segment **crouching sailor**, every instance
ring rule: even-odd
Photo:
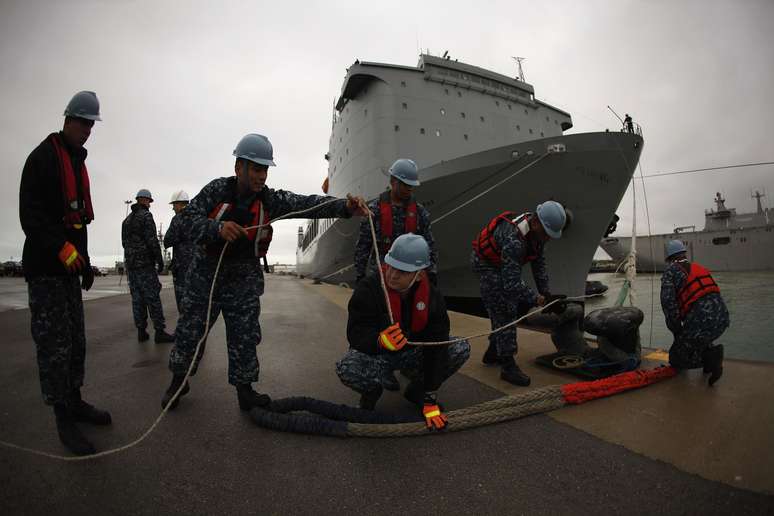
[[[480,275],[480,289],[482,301],[490,318],[492,330],[499,328],[513,321],[533,307],[540,306],[552,301],[556,296],[551,296],[543,251],[547,240],[560,238],[568,219],[567,212],[562,205],[554,201],[547,201],[537,206],[536,214],[526,213],[519,215],[513,212],[505,212],[492,219],[474,240],[471,258],[472,269]],[[517,351],[516,328],[512,326],[489,336],[489,346],[483,357],[484,364],[501,364],[501,379],[518,386],[529,386],[531,379],[514,363]],[[522,268],[527,263],[531,264],[532,273],[538,292],[533,291],[521,278]],[[562,304],[557,302],[552,308]]]
[[[186,281],[181,318],[178,324],[176,343],[170,354],[169,367],[173,374],[172,382],[162,399],[162,407],[166,407],[181,386],[181,396],[189,391],[188,383],[183,382],[199,340],[203,337],[209,304],[210,291],[218,262],[225,243],[229,243],[222,261],[212,297],[210,326],[222,310],[225,322],[228,357],[228,381],[236,387],[239,406],[242,410],[269,404],[269,396],[255,392],[251,384],[258,381],[259,371],[256,349],[262,338],[259,322],[260,298],[264,291],[263,273],[258,260],[267,252],[272,233],[271,227],[245,229],[266,224],[280,216],[334,201],[330,204],[299,216],[305,218],[348,218],[354,213],[365,214],[364,199],[349,196],[345,199],[314,195],[306,196],[282,190],[274,190],[265,186],[269,166],[274,166],[272,145],[264,135],[248,134],[238,144],[233,153],[236,157],[235,176],[219,178],[210,182],[191,201],[183,212],[184,219],[188,219],[193,241],[206,247],[206,252],[196,254]]]
[[[420,406],[429,429],[443,429],[447,421],[438,405],[436,393],[442,383],[457,371],[469,357],[471,345],[465,340],[446,345],[418,346],[406,345],[408,340],[415,342],[433,342],[450,340],[449,334],[450,324],[442,294],[429,280],[426,269],[430,266],[430,250],[425,238],[414,234],[405,234],[395,239],[387,255],[382,269],[395,324],[390,323],[385,299],[379,275],[368,276],[357,285],[348,306],[347,337],[351,348],[336,365],[336,371],[343,384],[361,394],[360,407],[369,410],[374,408],[383,391],[382,380],[387,374],[399,370],[410,379],[404,395],[411,402]]]
[[[669,351],[669,362],[674,368],[683,369],[703,367],[705,373],[711,373],[708,382],[711,387],[722,376],[723,346],[712,344],[728,327],[730,323],[728,310],[720,294],[720,289],[708,270],[701,265],[687,260],[685,244],[678,240],[672,240],[667,245],[667,266],[662,277],[661,296],[661,303],[667,326],[674,335],[674,342]]]

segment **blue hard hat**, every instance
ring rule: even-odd
[[[672,240],[667,243],[666,248],[666,258],[668,259],[677,254],[687,252],[686,247],[682,241],[678,240]]]
[[[99,102],[95,93],[91,91],[80,91],[73,96],[69,102],[64,112],[64,116],[76,117],[94,121],[101,121],[99,110]]]
[[[233,152],[234,156],[248,160],[261,165],[270,166],[277,166],[273,160],[273,148],[267,137],[259,134],[252,133],[243,137],[239,142]]]
[[[567,216],[564,207],[559,203],[555,201],[547,201],[537,206],[536,212],[541,223],[546,232],[551,238],[556,239],[560,238],[566,221]]]
[[[147,198],[151,200],[153,203],[153,199],[151,193],[148,189],[140,189],[137,193],[135,197],[136,199],[143,198]]]
[[[389,265],[399,270],[407,272],[413,272],[430,267],[430,259],[429,246],[423,237],[412,233],[408,233],[400,236],[395,239],[388,253],[385,258],[385,262]]]
[[[418,168],[414,160],[401,158],[395,161],[391,166],[389,170],[389,174],[405,184],[412,186],[420,186]]]

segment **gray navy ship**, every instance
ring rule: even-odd
[[[529,211],[546,199],[557,199],[575,213],[572,228],[559,240],[546,247],[546,258],[553,291],[574,295],[584,294],[586,276],[596,249],[628,185],[644,145],[639,125],[630,132],[611,131],[563,135],[573,126],[570,114],[537,99],[533,86],[524,81],[522,73],[517,79],[444,57],[422,54],[416,67],[357,61],[347,69],[343,86],[334,107],[328,153],[328,194],[342,196],[349,192],[372,200],[388,188],[388,168],[396,158],[411,158],[419,165],[421,185],[414,195],[431,213],[432,229],[438,248],[439,281],[447,298],[480,300],[478,279],[469,268],[472,239],[491,218],[504,211]],[[352,284],[354,280],[353,256],[360,220],[319,220],[312,220],[298,230],[297,274],[327,282]]]
[[[696,232],[694,225],[675,228],[674,233],[637,237],[637,270],[644,272],[662,272],[665,266],[664,260],[666,243],[673,239],[681,239],[687,247],[689,260],[695,260],[714,271],[749,271],[774,270],[774,213],[770,208],[763,209],[760,198],[764,196],[757,191],[752,197],[757,200],[757,211],[747,213],[737,213],[735,208],[727,208],[720,192],[716,193],[715,202],[717,208],[705,210],[705,228]],[[631,244],[631,237],[609,237],[602,239],[600,245],[615,262],[622,262],[628,254]]]

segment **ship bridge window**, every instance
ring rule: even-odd
[[[446,114],[446,110],[443,108],[440,109],[440,114],[443,116],[447,115]]]
[[[730,238],[728,237],[716,237],[718,238],[713,238],[712,241],[713,245],[726,245],[730,243]]]
[[[424,128],[420,128],[420,134],[424,134],[423,135],[425,134],[425,130]]]

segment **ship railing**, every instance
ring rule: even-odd
[[[631,124],[631,128],[627,127],[627,124],[624,123],[621,129],[621,132],[627,132],[638,135],[638,136],[643,137],[643,133],[640,124],[632,122]]]

